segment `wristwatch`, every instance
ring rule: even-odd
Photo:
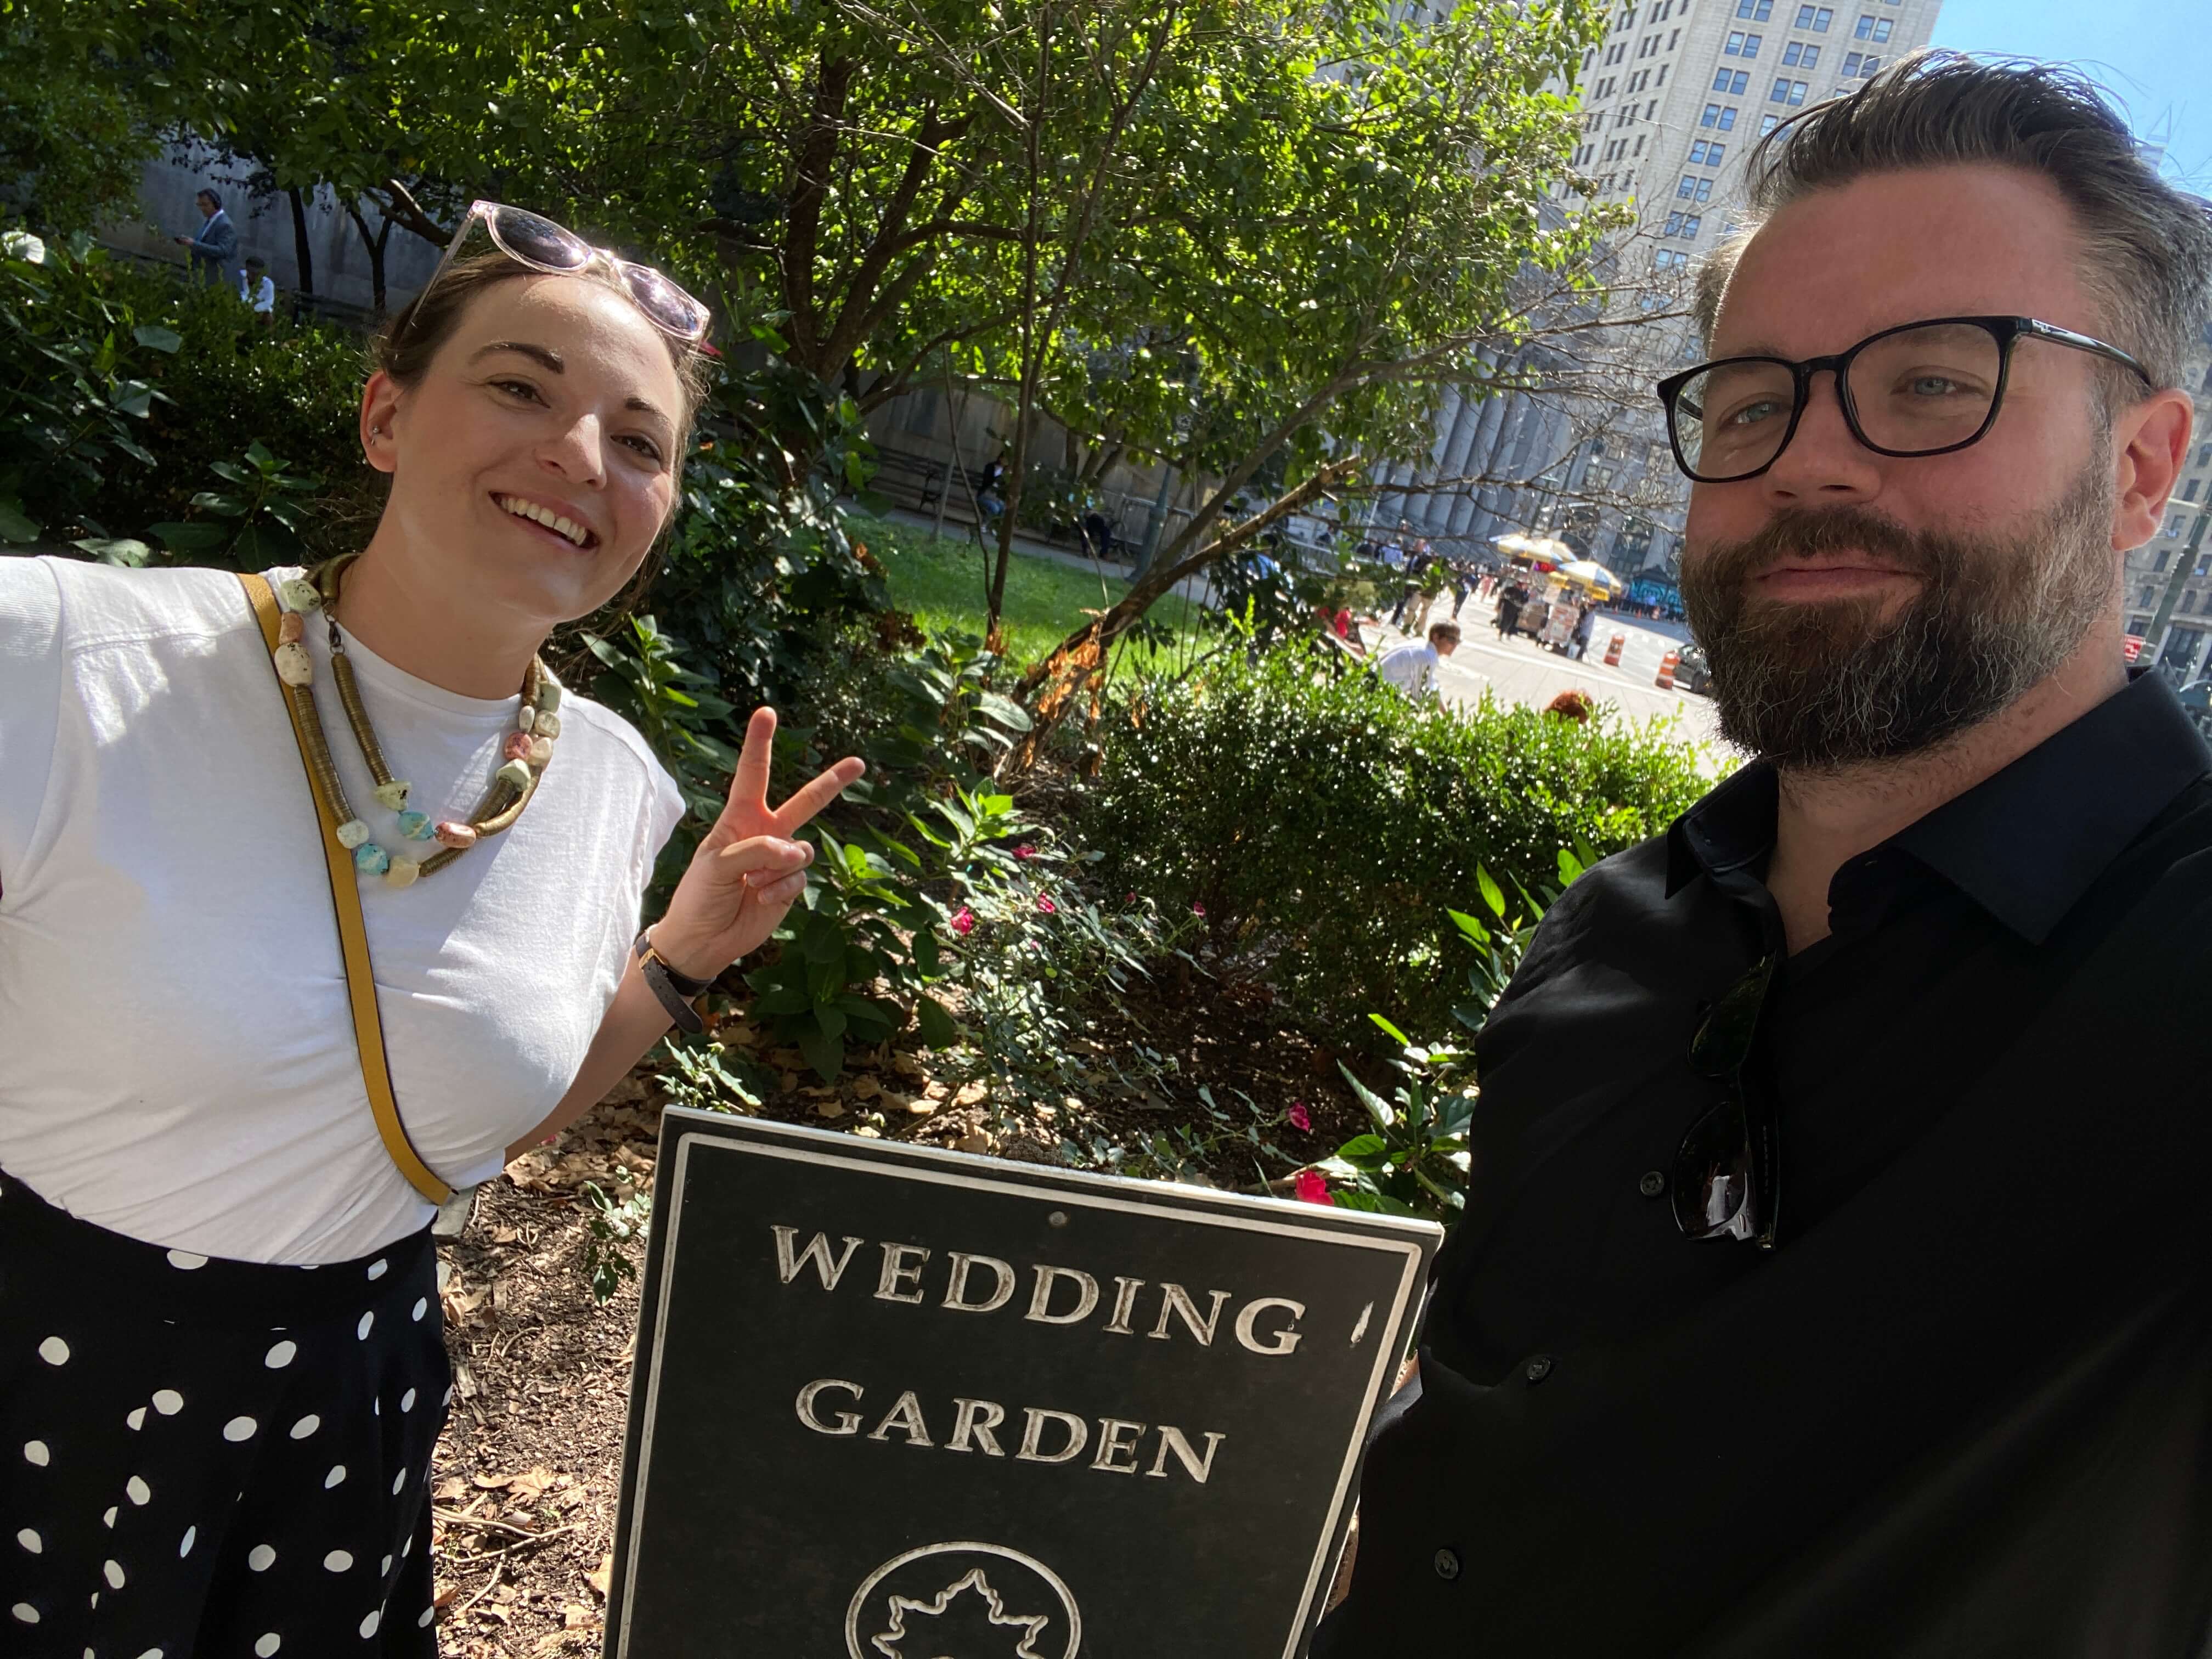
[[[714,983],[714,978],[696,978],[678,973],[660,957],[652,942],[650,927],[637,934],[633,948],[643,977],[677,1027],[686,1033],[697,1034],[705,1030],[703,1021],[692,1002]]]

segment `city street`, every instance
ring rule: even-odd
[[[1560,691],[1576,688],[1638,720],[1656,716],[1679,716],[1686,738],[1718,744],[1716,717],[1710,700],[1680,690],[1660,690],[1655,681],[1663,655],[1680,645],[1680,638],[1656,630],[1671,625],[1599,614],[1587,662],[1571,661],[1522,636],[1501,641],[1490,624],[1494,605],[1471,599],[1459,618],[1463,640],[1454,654],[1442,664],[1442,695],[1456,702],[1476,702],[1486,691],[1504,702],[1541,708]],[[1383,622],[1369,631],[1371,651],[1387,650],[1407,638]],[[1601,659],[1615,633],[1625,635],[1620,665],[1607,668]],[[1431,619],[1443,620],[1441,609]]]

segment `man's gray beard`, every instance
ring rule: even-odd
[[[2110,458],[2100,452],[2059,501],[2017,530],[1982,536],[1908,531],[1865,507],[1785,510],[1754,536],[1684,562],[1680,588],[1692,630],[1707,653],[1721,733],[1728,741],[1790,769],[1828,770],[1924,751],[1995,716],[2059,666],[2112,603],[2119,573],[2111,548]],[[1885,626],[1878,598],[1795,603],[1756,599],[1747,591],[1752,576],[1788,559],[1858,550],[1922,577],[1923,589]]]

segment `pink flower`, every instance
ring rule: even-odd
[[[1040,895],[1037,899],[1037,908],[1046,914],[1055,914],[1058,907],[1048,896]]]
[[[1312,1126],[1310,1117],[1304,1102],[1294,1102],[1286,1114],[1287,1120],[1291,1126],[1302,1133],[1310,1132]]]
[[[1309,1169],[1299,1171],[1296,1178],[1295,1195],[1298,1200],[1327,1206],[1334,1203],[1326,1178],[1317,1170]]]
[[[951,925],[956,933],[964,936],[971,933],[975,926],[975,919],[970,909],[964,905],[951,918]]]
[[[1132,891],[1125,895],[1125,902],[1133,904],[1136,902],[1137,895]]]
[[[1037,849],[1033,844],[1023,843],[1015,847],[1012,850],[1012,854],[1016,859],[1024,860],[1033,858],[1036,855]]]
[[[1206,908],[1202,902],[1194,902],[1191,908],[1193,914],[1202,918],[1207,915]]]

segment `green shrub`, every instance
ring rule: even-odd
[[[1294,643],[1251,661],[1232,652],[1184,682],[1140,677],[1118,698],[1103,726],[1103,768],[1084,798],[1082,834],[1108,853],[1109,878],[1165,903],[1194,907],[1205,916],[1217,948],[1262,970],[1294,1014],[1340,1041],[1368,1034],[1367,1011],[1383,1007],[1415,1030],[1448,1030],[1461,966],[1438,940],[1449,911],[1492,879],[1529,895],[1559,878],[1561,847],[1602,857],[1656,833],[1711,787],[1692,748],[1666,730],[1603,715],[1587,726],[1489,702],[1469,710],[1412,702],[1366,672],[1328,679],[1308,646]]]
[[[302,538],[317,556],[341,550],[364,538],[378,491],[359,453],[355,416],[365,372],[362,343],[340,331],[285,324],[272,331],[257,328],[234,293],[112,258],[81,236],[39,248],[40,258],[0,257],[0,505],[13,501],[15,539],[97,540],[141,536],[153,523],[189,520],[216,463],[234,465],[258,441],[285,458],[294,472],[331,481],[302,504]]]

